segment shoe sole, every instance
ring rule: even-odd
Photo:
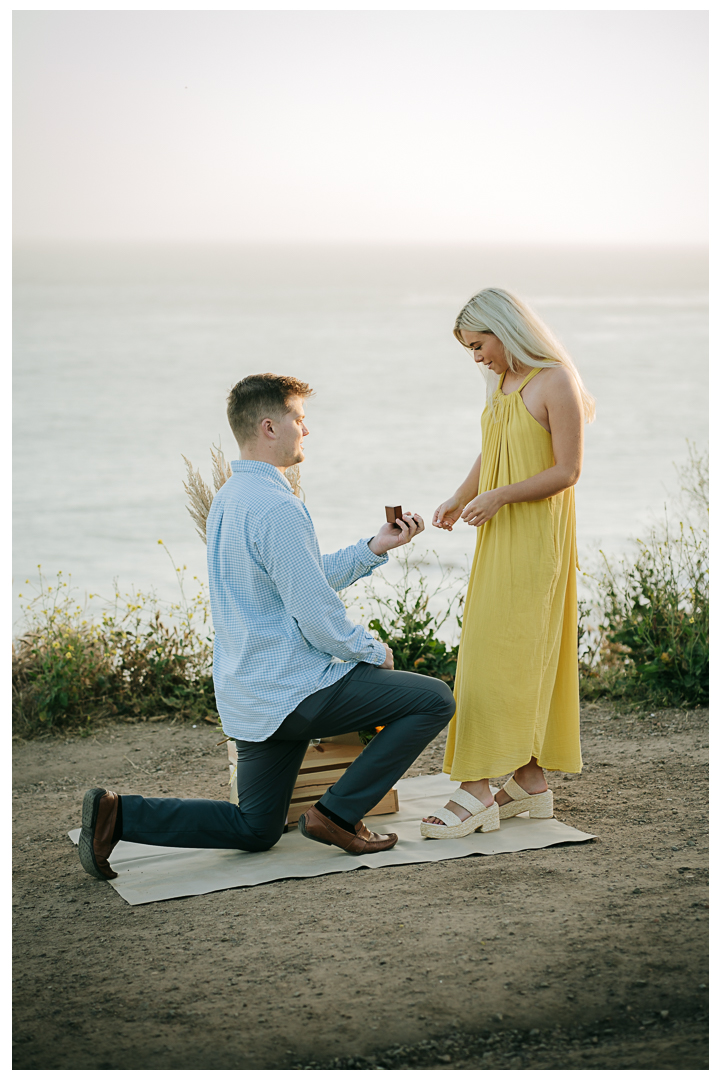
[[[500,827],[500,816],[497,804],[493,804],[484,811],[471,816],[455,826],[439,825],[427,822],[421,822],[421,836],[430,839],[459,839],[478,831],[487,832],[497,831]]]
[[[109,880],[99,870],[95,858],[93,846],[94,833],[98,814],[100,800],[106,793],[106,789],[95,788],[87,791],[84,796],[82,810],[82,828],[78,843],[80,862],[86,872],[97,879],[105,881]]]

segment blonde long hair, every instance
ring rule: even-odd
[[[453,332],[458,341],[467,348],[461,334],[462,330],[494,334],[503,346],[508,365],[514,373],[520,364],[533,368],[553,367],[561,364],[572,372],[580,391],[586,420],[589,424],[595,417],[595,400],[586,388],[574,363],[564,347],[538,315],[518,297],[502,289],[493,287],[482,290],[468,301],[457,316]],[[483,373],[486,378],[488,403],[492,409],[492,399],[498,383],[498,376],[484,368]]]

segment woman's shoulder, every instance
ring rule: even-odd
[[[542,389],[546,395],[554,397],[570,397],[574,399],[579,398],[579,389],[577,381],[572,371],[563,364],[554,364],[553,366],[543,369],[541,378],[535,380],[538,390]]]

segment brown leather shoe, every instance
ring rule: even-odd
[[[83,800],[82,819],[82,828],[78,846],[80,860],[83,867],[89,874],[101,880],[117,878],[118,874],[111,869],[108,859],[114,847],[113,836],[119,803],[119,796],[113,792],[98,788],[87,790]]]
[[[370,832],[362,821],[357,823],[354,833],[344,830],[322,814],[316,807],[312,805],[299,819],[298,824],[301,834],[309,839],[333,846],[337,846],[354,855],[365,854],[388,850],[397,843],[398,837],[393,833],[385,835]]]

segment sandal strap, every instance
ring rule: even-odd
[[[531,797],[525,790],[519,786],[512,776],[503,786],[503,789],[510,798],[515,801],[527,799]]]
[[[456,826],[462,823],[460,818],[453,812],[444,807],[437,811],[433,811],[430,816],[438,818],[447,826]]]
[[[475,798],[472,794],[461,788],[459,788],[450,796],[450,800],[461,806],[473,815],[483,812],[488,808],[479,800]]]

